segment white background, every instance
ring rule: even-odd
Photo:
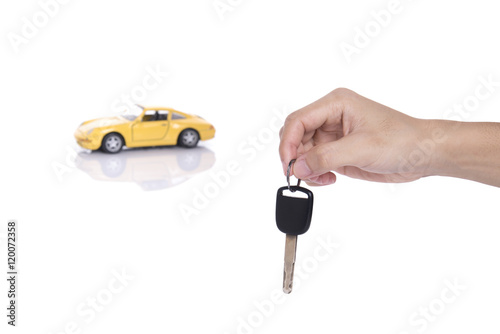
[[[357,28],[362,29],[374,19],[370,12],[386,9],[390,1],[231,1],[231,10],[220,16],[210,1],[72,1],[60,5],[57,13],[16,51],[8,36],[21,35],[24,17],[31,21],[41,8],[37,1],[2,2],[0,9],[2,35],[0,73],[2,117],[1,122],[1,262],[5,263],[5,226],[8,219],[17,219],[20,225],[18,325],[14,330],[5,324],[6,280],[0,283],[1,333],[304,333],[444,333],[499,332],[500,303],[498,188],[450,178],[429,178],[408,184],[388,185],[359,181],[340,176],[335,185],[315,190],[315,205],[311,230],[299,238],[297,260],[310,271],[291,294],[270,307],[265,301],[281,289],[285,237],[274,226],[275,189],[285,184],[277,151],[278,142],[276,113],[289,113],[342,86],[418,118],[458,118],[467,121],[500,121],[500,87],[465,116],[450,115],[445,111],[473,94],[481,76],[500,80],[499,62],[500,54],[498,9],[492,1],[401,1],[399,12],[348,62],[340,48],[342,42],[353,44]],[[162,105],[201,115],[217,127],[216,139],[199,144],[215,154],[215,164],[206,171],[189,175],[173,186],[145,192],[133,177],[118,182],[98,180],[74,165],[74,129],[85,120],[116,114],[112,103],[137,87],[148,73],[146,68],[158,68],[170,74],[140,102],[146,105]],[[114,293],[92,320],[76,311],[90,298],[111,296],[106,290],[114,272],[124,270],[133,277],[120,293]],[[410,323],[409,318],[421,308],[437,307],[447,279],[467,287],[425,326]],[[185,220],[178,207],[193,206],[193,196],[212,187],[207,206]],[[322,262],[313,257],[319,239],[339,242],[339,247]],[[213,173],[223,173],[233,162],[239,166],[237,175],[231,176],[223,186],[213,187]],[[182,154],[183,149],[146,149],[159,159],[166,154]],[[255,303],[268,305],[262,313]],[[135,152],[140,160],[143,149]],[[140,173],[141,161],[134,167]]]

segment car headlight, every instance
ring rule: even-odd
[[[94,128],[91,129],[87,131],[87,135],[89,135],[93,132]]]

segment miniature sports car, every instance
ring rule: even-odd
[[[177,145],[189,148],[195,147],[199,140],[207,140],[213,138],[215,134],[214,126],[198,116],[187,114],[170,108],[144,107],[137,105],[137,109],[119,116],[96,119],[84,122],[79,126],[74,135],[79,145],[85,149],[96,150],[100,149],[107,153],[118,153],[123,146],[134,147]]]

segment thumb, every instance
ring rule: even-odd
[[[367,149],[367,145],[362,144],[360,136],[350,134],[338,140],[317,145],[298,157],[293,166],[293,174],[300,179],[308,179],[312,177],[318,176],[344,166],[356,166],[362,163],[367,157],[370,151]]]

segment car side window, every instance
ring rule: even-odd
[[[157,116],[157,111],[153,110],[147,110],[144,115],[142,119],[143,122],[151,121],[155,121]]]
[[[143,122],[154,121],[164,121],[168,120],[168,111],[164,110],[149,110],[145,112],[145,113],[142,120]]]
[[[158,113],[158,119],[156,119],[160,121],[164,121],[168,120],[168,111],[164,110],[159,110]]]
[[[172,120],[180,119],[184,119],[187,118],[181,115],[176,113],[172,113]]]

